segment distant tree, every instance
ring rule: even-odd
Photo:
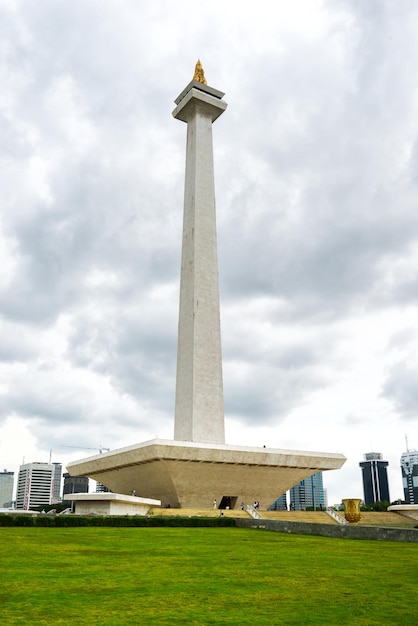
[[[383,512],[387,510],[388,506],[391,504],[387,501],[377,501],[369,505],[361,505],[360,510],[365,512],[369,511],[379,512]]]
[[[43,512],[47,513],[52,510],[55,510],[57,514],[68,508],[68,504],[56,503],[58,504],[45,505],[41,505],[33,508],[32,510],[40,512],[45,511]]]

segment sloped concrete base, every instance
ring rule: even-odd
[[[150,441],[70,463],[66,468],[72,476],[87,476],[104,484],[114,492],[121,494],[130,494],[134,491],[143,498],[152,498],[160,500],[163,507],[184,508],[206,508],[216,501],[216,506],[224,505],[232,509],[240,507],[241,502],[252,503],[256,500],[260,501],[262,508],[267,508],[279,496],[295,484],[318,471],[339,469],[347,459],[340,454],[245,447],[161,440],[156,439]]]

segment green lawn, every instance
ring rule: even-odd
[[[5,626],[17,624],[116,625],[157,624],[290,624],[353,625],[418,624],[418,605],[416,599],[418,580],[418,544],[307,537],[255,530],[225,528],[0,528],[1,554],[0,619]]]

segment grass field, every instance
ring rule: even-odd
[[[88,625],[184,624],[191,625],[216,624],[289,624],[354,625],[418,624],[416,593],[418,582],[418,544],[307,537],[263,531],[226,528],[0,528],[1,555],[0,618],[5,626],[18,624],[41,625],[45,624]]]

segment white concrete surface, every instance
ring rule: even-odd
[[[124,494],[104,492],[105,493],[81,493],[67,494],[65,499],[75,502],[75,514],[82,515],[140,515],[145,516],[151,508],[161,506],[161,500],[142,498],[143,497],[129,496]]]
[[[406,516],[414,520],[418,520],[418,504],[404,504],[402,505],[392,505],[388,507],[388,511],[392,511]]]
[[[343,455],[335,453],[315,452],[182,442],[155,439],[147,442],[101,454],[68,464],[67,468],[70,474],[88,476],[104,484],[114,492],[127,493],[134,491],[143,497],[160,499],[163,507],[167,506],[187,508],[210,507],[216,498],[218,505],[225,495],[235,498],[237,507],[241,502],[250,503],[259,500],[263,508],[267,508],[280,495],[301,480],[318,471],[325,471],[340,468],[346,460]]]
[[[212,123],[226,108],[226,103],[213,93],[222,94],[193,80],[177,99],[178,105],[172,114],[175,118],[187,123],[187,139],[180,296],[178,336],[175,420],[174,439],[180,441],[206,442],[220,444],[225,441],[221,342],[214,177],[212,135]]]

